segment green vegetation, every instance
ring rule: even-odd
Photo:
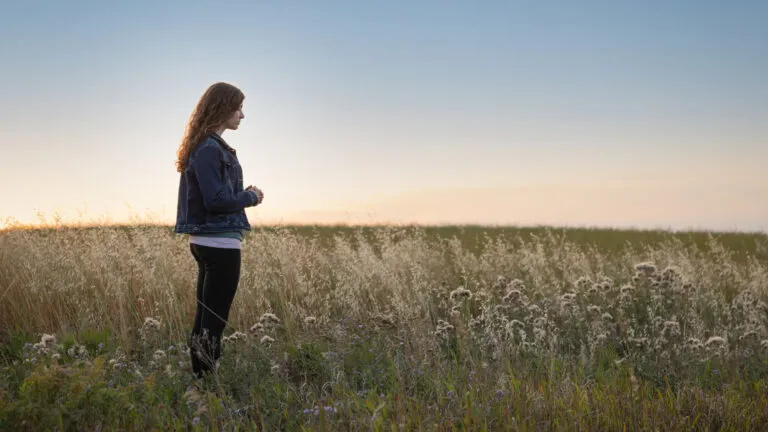
[[[216,374],[199,381],[192,377],[185,343],[195,309],[194,289],[195,267],[184,238],[161,226],[90,227],[0,231],[0,430],[721,430],[758,430],[768,422],[768,236],[763,234],[484,227],[273,227],[251,231],[244,246],[242,279],[226,333],[224,355]]]

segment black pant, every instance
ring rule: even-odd
[[[227,323],[230,308],[236,292],[240,276],[241,254],[240,249],[231,249],[208,247],[190,243],[191,252],[198,264],[197,297],[197,309],[194,324],[189,343],[192,364],[194,373],[199,377],[213,369],[216,361],[221,356],[221,335]]]

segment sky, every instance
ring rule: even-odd
[[[246,211],[252,225],[291,223],[377,223],[539,225],[768,231],[768,174],[763,173],[768,151],[768,2],[695,0],[626,2],[606,1],[308,1],[33,1],[0,3],[0,222],[40,223],[58,217],[66,223],[151,221],[174,223],[179,176],[174,167],[176,151],[191,111],[207,86],[218,81],[233,83],[245,93],[244,118],[238,131],[226,131],[222,136],[237,150],[246,182],[265,191],[264,204]]]

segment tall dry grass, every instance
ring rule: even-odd
[[[702,243],[686,242],[678,236],[654,233],[654,242],[631,242],[609,249],[569,239],[568,233],[544,229],[471,239],[472,246],[454,230],[437,231],[409,227],[356,230],[259,229],[249,234],[244,244],[241,281],[230,316],[228,347],[281,347],[268,355],[274,370],[311,382],[305,368],[326,370],[315,386],[317,394],[332,394],[328,389],[343,382],[347,391],[375,391],[377,373],[414,383],[426,374],[438,384],[393,388],[412,397],[415,411],[430,410],[431,401],[445,399],[446,382],[457,383],[503,396],[516,388],[510,371],[532,379],[516,385],[530,392],[558,391],[562,400],[548,398],[546,407],[524,395],[531,417],[517,417],[533,421],[564,400],[577,405],[591,382],[614,368],[630,371],[625,378],[606,381],[613,398],[632,386],[678,389],[694,406],[719,407],[717,396],[698,395],[697,391],[724,391],[722,386],[748,385],[764,389],[768,370],[768,264],[763,253],[768,242],[765,235],[753,234],[751,250],[733,249],[709,234]],[[194,314],[196,269],[185,236],[174,235],[168,227],[110,227],[69,229],[61,227],[43,230],[10,230],[0,233],[0,324],[5,336],[23,334],[35,339],[45,334],[70,335],[105,330],[124,353],[146,347],[146,318],[159,322],[153,363],[166,358],[166,346],[185,342]],[[356,375],[364,364],[375,362],[377,349],[391,361],[392,375],[378,364],[365,380]],[[622,400],[615,400],[614,420],[640,415]],[[300,350],[307,342],[322,348],[322,359]],[[319,362],[313,366],[290,359],[296,353]],[[565,382],[542,384],[544,378],[569,377]],[[602,421],[584,414],[585,425],[600,425]],[[742,407],[749,401],[735,397],[727,402]],[[348,348],[369,340],[363,353]],[[641,416],[634,425],[654,424]],[[667,409],[674,416],[676,407],[672,402]],[[471,372],[459,380],[454,374]],[[497,418],[511,415],[502,409]]]

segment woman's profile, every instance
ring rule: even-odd
[[[189,234],[190,251],[198,265],[197,282],[197,309],[189,341],[191,361],[195,375],[201,377],[215,368],[216,362],[221,355],[221,335],[227,323],[230,308],[238,286],[241,262],[241,245],[244,233],[251,229],[244,208],[260,204],[264,198],[263,191],[253,186],[243,187],[243,172],[234,149],[221,137],[226,129],[236,130],[244,117],[242,107],[244,95],[236,86],[220,82],[212,85],[202,95],[189,119],[184,136],[177,153],[176,168],[180,175],[175,233]]]

